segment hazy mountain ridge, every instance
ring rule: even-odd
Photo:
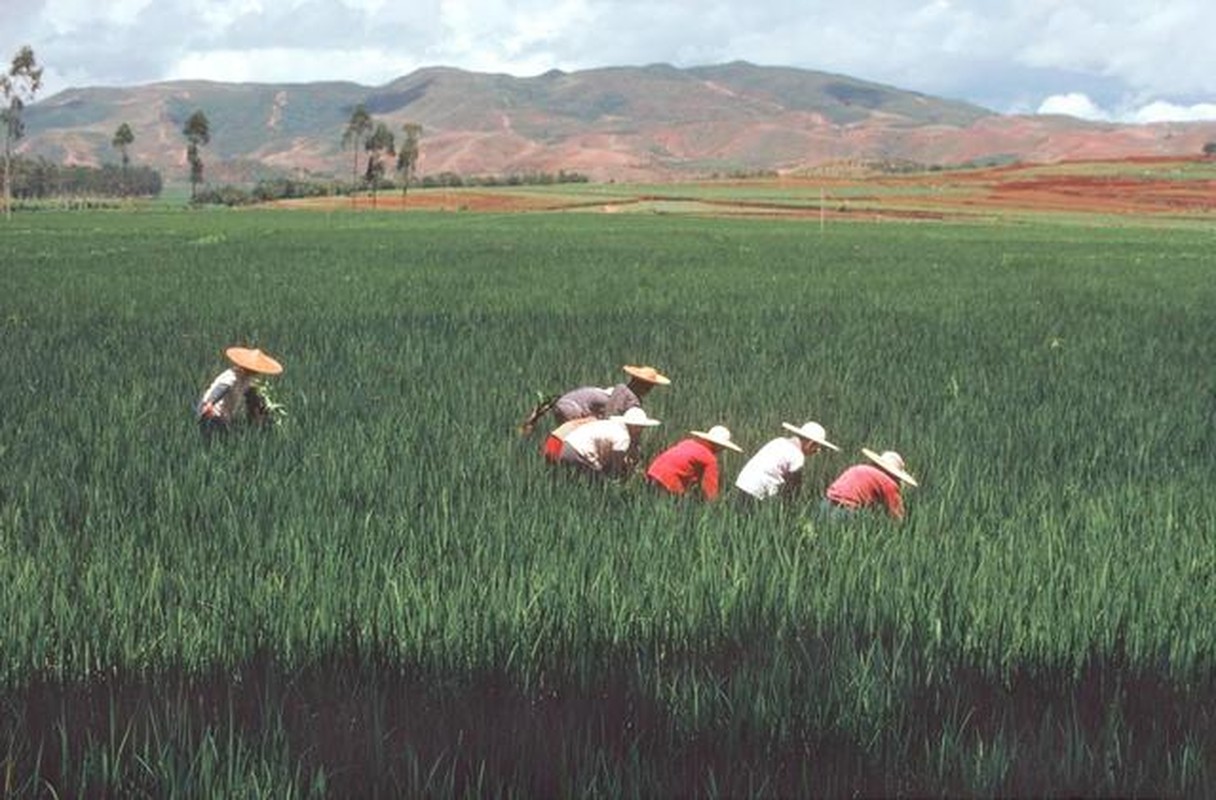
[[[249,179],[262,173],[301,172],[349,178],[354,154],[342,146],[342,135],[353,108],[360,103],[398,134],[406,121],[422,124],[420,174],[502,175],[565,170],[584,173],[597,180],[654,180],[739,171],[798,171],[841,160],[910,162],[946,166],[985,160],[1053,161],[1066,159],[1199,154],[1206,142],[1216,140],[1216,123],[1141,125],[1096,124],[1063,117],[1005,116],[976,106],[829,73],[737,63],[701,67],[608,67],[568,73],[555,70],[527,79],[440,67],[422,69],[377,88],[346,82],[275,84],[174,81],[135,87],[70,89],[31,105],[26,111],[27,133],[19,151],[67,163],[98,164],[120,160],[110,141],[119,125],[128,122],[135,135],[131,160],[158,168],[169,182],[186,179],[184,121],[197,108],[210,120],[212,138],[203,155],[209,181]]]

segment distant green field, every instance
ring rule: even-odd
[[[0,780],[13,796],[590,795],[1209,794],[1216,785],[1216,501],[1210,487],[1216,468],[1216,259],[1211,231],[1033,225],[833,224],[625,215],[150,212],[25,213],[0,226],[0,408]],[[674,379],[646,404],[664,425],[647,433],[647,453],[714,423],[728,424],[749,454],[791,422],[819,419],[846,452],[812,457],[801,501],[745,517],[731,504],[665,503],[634,481],[600,486],[553,474],[515,428],[538,393],[616,381],[622,363],[653,363]],[[290,413],[281,430],[202,445],[191,408],[234,342],[263,347],[287,365],[274,387]],[[902,526],[877,517],[832,524],[817,516],[818,494],[865,447],[900,450],[923,486],[905,493],[910,516]],[[747,456],[724,456],[728,483]]]

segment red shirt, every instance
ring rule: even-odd
[[[696,438],[689,438],[679,442],[658,455],[651,463],[646,474],[648,478],[660,484],[673,494],[682,495],[699,481],[704,497],[709,500],[717,499],[719,491],[719,474],[717,456],[710,446]]]
[[[856,509],[883,502],[891,516],[901,520],[904,514],[899,482],[880,468],[867,464],[858,464],[847,469],[827,488],[826,495],[829,500],[843,506]]]

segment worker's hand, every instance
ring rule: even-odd
[[[219,417],[219,412],[214,403],[208,402],[203,404],[200,410],[200,416],[207,419]]]

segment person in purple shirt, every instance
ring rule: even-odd
[[[655,385],[670,385],[670,380],[653,367],[627,365],[622,368],[629,377],[628,381],[608,388],[585,386],[573,389],[555,398],[548,399],[537,405],[520,427],[520,432],[525,435],[531,434],[539,419],[551,410],[559,425],[576,419],[589,418],[603,419],[622,414],[630,408],[641,407],[642,400]]]

